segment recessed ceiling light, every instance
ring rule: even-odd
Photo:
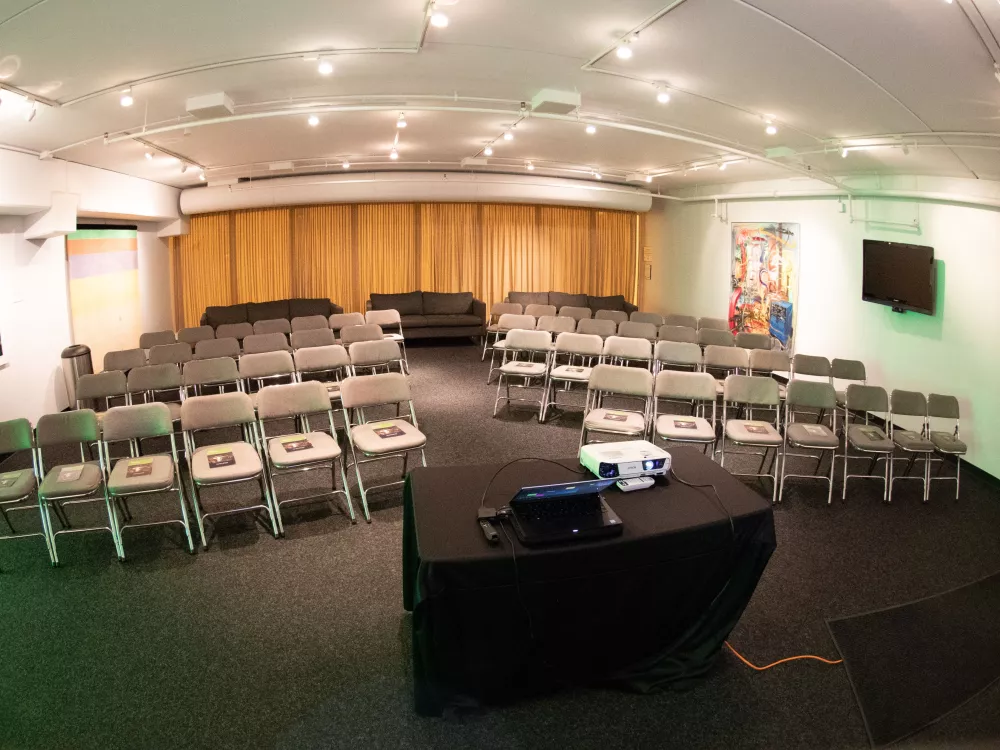
[[[767,135],[773,135],[777,134],[777,127],[772,124],[768,124],[765,130]]]
[[[350,169],[351,165],[349,161],[345,159],[342,163],[342,168],[346,170]]]
[[[661,90],[657,94],[656,98],[658,103],[664,104],[669,103],[671,99],[670,94],[666,91]]]
[[[314,127],[318,126],[320,121],[317,115],[310,115],[307,121],[308,125]]]
[[[652,176],[647,174],[645,177],[645,182],[650,183],[651,183],[653,178]]]
[[[129,107],[133,105],[134,101],[132,94],[132,88],[130,87],[123,91],[120,99],[120,103],[122,107]]]
[[[585,129],[586,134],[595,134],[597,131],[597,127],[591,124],[588,124]]]
[[[492,146],[488,145],[483,149],[483,154],[488,157],[493,155],[493,150]]]
[[[624,60],[630,59],[633,55],[633,51],[627,42],[623,42],[617,46],[616,53],[617,57]]]
[[[503,139],[506,141],[512,141],[514,138],[513,133],[509,131],[506,131],[503,135]]]
[[[203,170],[199,175],[199,179],[200,181],[204,181],[206,180],[206,176]]]
[[[526,169],[529,171],[533,171],[535,168],[532,162],[528,161],[526,164]]]
[[[953,0],[945,0],[946,3],[951,4],[953,3]]]
[[[334,69],[333,63],[328,60],[320,59],[318,66],[318,73],[325,76],[333,73]]]
[[[390,151],[389,158],[392,160],[397,160],[398,158],[398,153],[395,147]]]
[[[848,156],[849,150],[847,147],[844,147],[841,152],[841,154],[842,158],[846,158]]]
[[[594,178],[598,180],[602,180],[603,179],[602,175],[600,171],[595,171],[592,173]]]
[[[629,36],[628,42],[632,43],[636,43],[639,39],[639,35],[638,33],[634,33]]]
[[[449,22],[448,16],[441,12],[433,12],[430,18],[430,24],[437,28],[444,28],[448,26]]]
[[[397,128],[403,128],[407,127],[407,122],[404,113],[400,112],[398,119],[396,124]]]
[[[719,167],[720,171],[725,171],[727,167],[727,163],[726,162],[722,162]]]
[[[151,160],[153,159],[153,155],[150,151],[146,151],[144,155],[147,160]]]

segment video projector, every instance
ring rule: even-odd
[[[598,477],[605,479],[621,479],[648,476],[665,476],[669,474],[671,466],[671,457],[669,453],[647,441],[637,440],[633,441],[588,444],[581,447],[579,455],[580,463]]]

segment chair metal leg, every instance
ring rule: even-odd
[[[957,456],[956,473],[956,484],[955,499],[958,500],[959,498],[960,478],[961,458],[960,455]]]
[[[55,568],[59,563],[48,503],[43,499],[39,497],[39,509],[42,525],[51,565]]]
[[[177,489],[179,501],[181,508],[181,512],[189,553],[194,554],[195,548],[190,526],[190,521],[187,509],[187,504],[184,496],[183,483],[179,475],[178,476]]]
[[[501,389],[503,385],[505,379],[505,375],[501,372],[499,376],[495,404],[493,415],[495,417],[497,416],[499,403],[501,399]],[[508,392],[508,398],[509,396],[509,390]]]
[[[191,482],[191,490],[192,500],[200,537],[202,548],[208,550],[208,544],[205,529],[204,516],[201,509],[201,505],[199,493],[196,484],[192,477]]]
[[[280,535],[277,518],[277,505],[276,498],[272,498],[267,486],[267,479],[263,470],[259,477],[259,482],[265,503],[268,509],[268,513],[270,517],[273,538],[277,539]]]
[[[339,469],[343,489],[347,504],[348,512],[352,524],[356,523],[355,513],[345,470],[345,461],[343,456],[335,460],[335,463]]]
[[[352,442],[351,448],[354,466],[359,490],[361,497],[363,514],[367,523],[371,523],[370,513],[369,512],[366,493],[361,475],[360,468],[355,449]]]

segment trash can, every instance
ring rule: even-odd
[[[77,399],[77,384],[81,376],[93,373],[93,367],[90,348],[85,345],[73,345],[64,349],[61,354],[63,370],[70,408],[75,408]]]

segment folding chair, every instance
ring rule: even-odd
[[[331,498],[336,494],[343,494],[347,503],[348,514],[353,524],[355,516],[334,423],[331,402],[322,383],[312,381],[287,385],[268,386],[259,391],[257,404],[258,424],[266,461],[268,480],[279,533],[285,534],[280,505],[318,499]],[[275,480],[279,477],[329,467],[331,474],[331,490],[318,495],[279,500]],[[266,424],[273,421],[294,419],[301,431],[293,434],[280,433],[268,438]],[[329,432],[312,429],[310,418],[319,418],[319,425],[328,427]],[[336,489],[336,477],[339,470],[343,490]]]
[[[691,343],[668,341],[658,341],[655,346],[654,353],[654,372],[659,373],[663,368],[702,371],[703,356],[701,348],[696,343]]]
[[[115,370],[127,373],[131,368],[147,365],[147,361],[146,354],[142,348],[135,349],[112,351],[106,353],[103,360],[103,371],[113,371]]]
[[[889,439],[880,427],[869,422],[873,414],[880,415],[885,424],[889,421],[889,400],[886,391],[881,387],[851,384],[846,388],[844,411],[845,436],[844,451],[844,472],[842,488],[842,500],[846,498],[847,487],[849,478],[874,478],[883,480],[883,502],[889,502],[889,492],[892,470],[892,458],[895,448],[893,441]],[[848,451],[849,447],[871,457],[868,474],[849,474],[848,462],[852,459],[865,458],[866,456],[849,455]],[[873,476],[871,472],[879,460],[885,460],[884,476],[880,477]],[[849,417],[852,412],[864,414],[863,424],[849,424]]]
[[[537,319],[535,330],[544,331],[557,335],[564,332],[569,333],[575,332],[577,321],[569,317],[549,316],[542,316]]]
[[[223,357],[229,357],[235,360],[238,359],[241,353],[239,341],[235,338],[231,337],[224,337],[215,339],[208,339],[197,342],[195,345],[194,360],[213,359]]]
[[[149,350],[155,346],[175,344],[178,341],[173,330],[164,330],[163,331],[149,332],[141,333],[139,341],[139,349]]]
[[[284,318],[271,319],[259,320],[253,323],[253,331],[254,335],[262,335],[279,333],[287,336],[291,331],[291,327],[289,321]]]
[[[101,373],[82,375],[77,382],[75,409],[91,408],[87,402],[94,402],[94,408],[99,424],[103,418],[104,413],[112,406],[111,399],[120,398],[122,404],[127,403],[127,379],[125,373],[120,371],[106,371]]]
[[[554,305],[542,304],[529,304],[525,306],[524,314],[536,318],[547,316],[556,316],[557,309]]]
[[[606,320],[613,321],[616,326],[623,322],[628,321],[628,315],[626,312],[619,310],[597,310],[594,314],[594,320]]]
[[[277,352],[290,352],[291,348],[288,343],[285,333],[277,333],[256,334],[250,335],[244,338],[242,344],[244,355]]]
[[[721,330],[713,328],[699,328],[697,336],[697,343],[704,348],[709,346],[724,347],[735,347],[735,337],[729,330]]]
[[[291,354],[287,352],[264,352],[266,353],[244,355],[239,362],[239,373],[244,383],[243,391],[251,396],[251,401],[256,405],[256,392],[266,385],[278,384],[284,382],[295,382],[295,371],[294,364]]]
[[[235,359],[226,357],[212,359],[194,360],[185,364],[182,371],[182,400],[194,395],[198,396],[205,395],[205,389],[211,389],[218,393],[223,393],[228,386],[237,391],[243,391],[243,382]]]
[[[644,339],[651,342],[657,340],[657,326],[652,323],[642,322],[623,321],[618,326],[617,337]]]
[[[831,363],[831,375],[836,389],[838,385],[837,381],[846,381],[849,385],[851,382],[866,385],[867,381],[865,365],[862,361],[840,359],[834,358]],[[843,408],[846,402],[846,385],[841,389],[837,389],[838,406]]]
[[[489,345],[490,334],[493,335],[494,342],[498,341],[500,331],[499,322],[500,317],[506,314],[519,315],[523,314],[523,309],[522,305],[515,303],[498,302],[493,304],[491,310],[489,323],[484,338],[481,361],[485,361],[485,354]]]
[[[129,374],[127,380],[128,404],[143,404],[155,402],[163,403],[168,409],[172,423],[180,421],[180,403],[183,384],[180,367],[175,363],[157,364],[133,369]]]
[[[177,335],[177,340],[187,344],[196,350],[197,344],[202,341],[211,340],[216,337],[214,329],[210,326],[203,326],[181,328]]]
[[[340,400],[341,381],[350,374],[350,358],[346,349],[340,345],[321,346],[298,350],[294,353],[294,362],[299,382],[307,382],[314,381],[322,383],[328,394],[328,398],[331,402]]]
[[[809,478],[822,479],[828,482],[828,505],[832,503],[833,482],[836,452],[839,446],[839,440],[836,434],[836,394],[832,384],[792,379],[787,388],[781,463],[781,476],[778,502],[782,502],[785,477]],[[788,446],[798,449],[814,450],[819,456],[804,456],[818,459],[815,471],[812,475],[787,474],[787,461],[789,456],[798,455],[788,453]],[[798,406],[830,411],[833,415],[833,424],[832,429],[823,424],[807,424],[795,421],[796,410]],[[818,473],[825,453],[830,453],[830,467],[828,476],[819,476]]]
[[[749,474],[730,472],[736,476],[770,477],[773,482],[772,503],[776,502],[778,486],[778,456],[783,440],[777,428],[779,423],[779,399],[777,382],[769,377],[762,377],[742,375],[731,375],[726,378],[723,389],[723,423],[720,466],[725,466],[727,442],[740,446],[763,449],[761,461],[756,473]],[[755,406],[774,410],[775,414],[773,423],[753,419],[753,410]],[[749,419],[728,419],[730,404],[747,408]],[[774,454],[771,464],[773,472],[761,474],[769,453],[773,448]]]
[[[391,309],[384,310],[370,310],[365,313],[365,323],[379,325],[383,331],[383,338],[391,340],[397,343],[401,349],[404,371],[408,373],[408,362],[406,352],[404,335],[400,315],[397,310]]]
[[[260,522],[260,511],[264,512],[269,520],[272,534],[277,539],[279,531],[261,460],[259,438],[253,404],[249,396],[243,393],[237,392],[187,398],[182,405],[182,427],[184,436],[186,460],[191,483],[191,494],[203,549],[208,549],[208,538],[205,531],[205,522],[217,516],[239,513],[253,512],[256,521]],[[243,483],[258,483],[261,494],[260,502],[249,506],[205,512],[201,493],[203,489]],[[212,442],[198,447],[198,434],[236,427],[241,429],[242,439],[230,442]]]
[[[497,326],[496,336],[491,351],[491,363],[486,384],[490,384],[495,367],[495,357],[498,352],[503,355],[505,345],[505,338],[510,330],[535,330],[536,320],[533,316],[505,313],[500,316]]]
[[[396,373],[350,377],[342,381],[342,408],[365,519],[371,522],[366,495],[373,489],[402,484],[407,472],[409,452],[419,450],[422,465],[426,466],[425,446],[427,438],[419,429],[406,376]],[[384,460],[400,456],[403,460],[402,480],[364,488],[360,464]],[[365,413],[366,409],[392,405],[396,406],[396,417],[369,422]],[[400,416],[402,403],[407,405],[409,414]],[[352,423],[350,414],[353,410],[359,421]],[[359,459],[358,452],[366,458]]]
[[[602,353],[604,363],[613,365],[628,366],[634,363],[638,363],[648,370],[652,371],[653,361],[653,351],[651,342],[643,338],[630,338],[618,336],[610,336],[604,341]]]
[[[317,329],[294,330],[291,335],[291,344],[293,351],[300,349],[335,345],[336,339],[332,330],[328,328]]]
[[[98,450],[98,462],[88,461],[84,450],[101,439],[96,413],[89,409],[43,415],[36,425],[35,460],[39,479],[38,498],[46,518],[45,524],[49,530],[51,545],[50,549],[53,566],[59,564],[56,539],[60,534],[106,531],[111,534],[117,557],[122,560],[124,555],[116,525],[117,521],[106,489],[102,450]],[[65,507],[104,501],[108,522],[108,526],[72,527]],[[80,449],[81,463],[56,465],[46,472],[43,449],[76,444]],[[57,532],[52,525],[50,511],[54,511],[62,527]]]
[[[654,444],[657,436],[665,443],[704,444],[706,455],[710,446],[713,457],[716,440],[716,408],[717,394],[715,380],[711,375],[701,372],[683,372],[666,370],[657,374],[654,383],[653,414],[652,420]],[[659,414],[660,399],[690,404],[691,415]],[[707,403],[711,403],[711,420],[705,419]]]
[[[173,524],[180,524],[184,530],[189,553],[195,551],[178,462],[178,456],[170,409],[161,402],[111,408],[103,420],[101,448],[104,454],[104,464],[110,468],[107,479],[107,492],[119,539],[120,558],[125,559],[123,533],[125,529]],[[176,493],[180,508],[180,519],[134,523],[128,500],[161,494]],[[147,454],[142,449],[142,440],[164,436],[170,442],[169,454]],[[111,445],[123,442],[128,444],[129,457],[112,460],[110,451]]]
[[[180,342],[175,344],[158,345],[151,348],[149,353],[148,364],[152,365],[156,365],[169,363],[180,364],[190,361],[193,357],[191,346],[186,343]]]
[[[602,319],[589,319],[585,318],[578,321],[576,332],[580,334],[589,335],[596,335],[600,336],[604,339],[617,334],[617,325],[614,320]]]
[[[396,341],[389,339],[384,339],[376,341],[361,341],[349,344],[348,351],[351,362],[351,370],[353,375],[377,373],[380,368],[385,368],[385,372],[391,372],[393,363],[398,367],[400,373],[406,374],[405,361],[399,345]]]
[[[340,333],[343,328],[350,326],[356,326],[365,325],[365,318],[363,314],[359,313],[342,313],[329,315],[328,322],[329,327],[336,335]]]
[[[588,443],[591,433],[613,435],[618,438],[625,437],[643,439],[647,435],[653,392],[653,376],[649,370],[608,364],[599,364],[593,368],[588,385],[587,397],[580,439],[580,447]],[[604,407],[606,397],[629,400],[641,400],[642,411]]]
[[[948,481],[953,479],[956,483],[955,499],[959,499],[961,459],[968,451],[967,444],[960,439],[959,423],[960,415],[959,402],[954,396],[935,394],[928,395],[927,407],[929,438],[934,445],[936,453],[943,457],[956,457],[956,472],[954,477],[944,476],[931,476],[930,480]],[[934,420],[948,420],[953,422],[953,429],[949,431],[934,430]],[[938,473],[944,464],[943,460]]]
[[[700,317],[697,322],[697,328],[700,330],[705,329],[725,331],[731,331],[729,320],[725,319],[706,317]]]
[[[712,374],[713,372],[721,374],[721,379],[717,378],[717,394],[722,397],[724,390],[724,382],[729,376],[747,372],[749,368],[749,356],[745,349],[733,347],[710,345],[705,347],[703,358],[702,370],[707,373]]]
[[[735,338],[735,346],[750,350],[771,350],[772,346],[772,340],[769,334],[765,334],[746,332],[738,332]]]
[[[504,341],[503,360],[498,370],[499,374],[497,391],[493,416],[497,415],[500,403],[505,401],[509,408],[513,401],[539,404],[539,421],[541,421],[544,408],[545,389],[552,347],[551,334],[547,331],[514,329],[510,331]],[[511,387],[524,390],[533,388],[541,391],[537,401],[523,398],[512,398]],[[505,386],[505,396],[500,395]],[[519,381],[512,385],[511,380]],[[542,361],[536,361],[540,355]]]
[[[749,357],[749,375],[771,376],[775,373],[790,373],[791,361],[787,351],[781,350],[748,349]],[[786,385],[779,382],[779,399],[784,402],[786,394]]]
[[[0,539],[28,538],[38,536],[43,538],[51,562],[55,562],[50,535],[49,519],[42,504],[26,502],[35,494],[37,486],[34,437],[30,423],[27,419],[20,418],[0,423],[0,454],[30,453],[32,460],[32,468],[0,472],[0,513],[11,532]],[[18,511],[34,511],[39,512],[41,531],[36,532],[18,532],[11,520],[9,514]]]
[[[801,354],[796,354],[792,357],[791,374],[792,378],[797,378],[802,379],[808,377],[820,378],[826,382],[833,383],[832,376],[832,368],[829,360],[824,357]]]
[[[358,325],[346,326],[340,330],[342,346],[348,347],[353,343],[364,341],[382,341],[384,337],[381,327],[376,324],[364,324]]]
[[[696,331],[698,328],[698,318],[693,316],[677,314],[665,314],[663,324],[668,326],[677,327],[684,327],[692,329]]]
[[[309,330],[329,330],[329,322],[327,316],[321,315],[315,315],[311,316],[301,316],[292,318],[290,328],[292,334]]]
[[[592,310],[588,307],[564,306],[558,309],[557,315],[561,317],[568,317],[577,322],[587,319],[591,319],[593,315]]]
[[[663,316],[657,313],[635,311],[630,314],[629,319],[630,322],[643,323],[650,324],[657,328],[664,324]]]
[[[603,350],[603,342],[600,336],[563,332],[557,336],[544,389],[542,411],[539,421],[545,422],[549,407],[566,407],[558,403],[558,392],[571,392],[574,385],[588,382],[595,357],[600,362]],[[561,365],[557,364],[559,356],[565,356],[568,363]]]
[[[936,449],[935,444],[928,438],[927,411],[927,402],[923,393],[901,390],[893,390],[890,395],[889,436],[897,448],[909,455],[899,459],[893,458],[893,463],[897,460],[906,460],[907,464],[902,476],[897,475],[893,469],[890,475],[889,499],[891,503],[894,484],[897,480],[915,479],[923,482],[923,503],[927,502],[929,498],[931,457]],[[899,416],[918,417],[922,420],[919,430],[908,430],[895,428],[894,419]],[[918,458],[924,462],[923,476],[918,477],[908,476],[912,466]]]
[[[254,334],[253,326],[247,322],[232,324],[221,324],[215,330],[216,338],[234,338],[241,342],[246,338]]]
[[[693,327],[680,326],[665,324],[658,328],[657,335],[657,339],[663,341],[698,344],[698,333]]]

